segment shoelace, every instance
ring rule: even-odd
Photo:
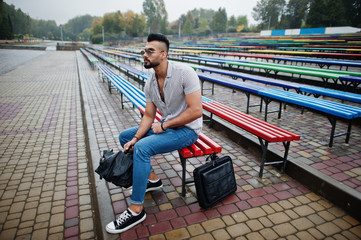
[[[126,211],[122,213],[116,220],[117,225],[120,225],[124,222],[129,218],[131,217],[131,216],[128,211]]]

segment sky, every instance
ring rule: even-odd
[[[57,25],[64,24],[74,17],[90,14],[92,16],[96,16],[103,17],[104,14],[119,11],[123,13],[129,10],[139,14],[143,11],[142,5],[145,0],[4,0],[8,5],[13,4],[17,10],[19,8],[33,19],[51,20],[55,20]],[[219,7],[227,9],[226,10],[228,17],[233,16],[247,15],[249,24],[256,24],[251,15],[253,7],[255,7],[258,0],[164,0],[165,5],[168,13],[168,21],[171,22],[178,19],[182,14],[186,14],[190,10],[197,8],[212,9],[217,11]]]

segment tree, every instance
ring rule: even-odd
[[[212,31],[217,32],[224,32],[226,31],[227,23],[227,14],[225,8],[219,8],[217,12],[213,15],[211,27]]]
[[[281,26],[284,28],[300,28],[305,21],[306,19],[307,14],[309,10],[310,2],[310,0],[289,0],[288,4],[287,5],[285,15],[284,15],[282,20],[281,21]]]
[[[132,28],[130,36],[131,36],[135,37],[140,36],[144,34],[144,32],[146,25],[146,19],[144,14],[140,15],[136,14],[135,18],[133,19]]]
[[[185,17],[185,21],[183,23],[182,28],[182,32],[186,34],[192,34],[195,26],[195,21],[191,12],[189,10],[187,14]]]
[[[253,10],[252,15],[255,20],[260,22],[260,25],[264,28],[268,27],[273,28],[278,28],[279,26],[280,20],[284,10],[285,6],[285,0],[259,0]]]
[[[248,29],[248,22],[247,17],[246,15],[242,16],[238,16],[237,18],[233,15],[229,18],[228,25],[228,32],[239,32],[243,30],[244,29]]]
[[[85,37],[90,35],[84,34],[81,33],[86,33],[85,29],[88,29],[88,33],[94,18],[88,14],[86,15],[80,16],[74,17],[76,18],[70,19],[63,27],[65,33],[66,31],[66,36],[64,37],[70,38],[70,39],[75,41],[80,40],[89,40],[89,38],[90,37],[86,38]]]
[[[347,25],[348,21],[348,17],[346,17],[346,12],[344,2],[343,0],[313,0],[311,3],[310,10],[307,19],[307,27],[321,27],[342,26]]]
[[[149,29],[153,32],[157,32],[166,33],[166,28],[168,24],[167,22],[168,16],[165,6],[164,1],[162,0],[145,0],[143,3],[143,10],[145,15],[147,19],[147,25]]]
[[[6,12],[4,8],[4,4],[2,0],[0,2],[0,39],[11,39],[14,37],[13,33],[13,29],[10,17]]]
[[[127,12],[123,14],[123,19],[122,21],[124,22],[126,34],[129,36],[136,37],[141,35],[144,31],[146,23],[145,16],[136,14],[134,12],[130,11]]]

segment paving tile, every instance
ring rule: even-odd
[[[265,228],[261,230],[260,233],[263,237],[265,239],[275,239],[279,238],[279,236],[273,229],[267,228]]]
[[[341,230],[338,226],[331,222],[327,222],[325,223],[320,225],[316,227],[316,228],[326,236],[331,236],[341,231]]]
[[[190,225],[202,222],[208,219],[207,218],[204,214],[205,213],[196,213],[186,216],[185,217],[186,222]]]
[[[297,232],[297,228],[296,230],[290,223],[284,223],[277,225],[273,227],[273,229],[279,236],[284,237],[289,235],[294,234]]]
[[[220,229],[216,230],[211,233],[214,239],[219,240],[225,239],[229,239],[231,238],[227,231],[224,229]]]
[[[307,230],[308,229],[312,227],[314,227],[314,223],[309,220],[306,218],[299,218],[297,219],[296,219],[290,222],[292,226],[293,226],[299,231]]]
[[[205,233],[205,231],[201,225],[199,224],[192,224],[194,225],[189,225],[187,228],[187,229],[192,237],[193,236],[199,235]]]
[[[273,214],[267,215],[267,218],[275,224],[278,224],[287,222],[291,220],[289,216],[283,212],[278,212]]]
[[[166,233],[165,234],[166,238],[169,239],[187,239],[191,236],[190,235],[186,229],[184,228],[180,228],[182,229],[178,229],[170,231]]]

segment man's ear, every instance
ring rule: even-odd
[[[165,51],[160,54],[162,54],[162,58],[166,59],[168,55],[168,53],[169,52]]]

